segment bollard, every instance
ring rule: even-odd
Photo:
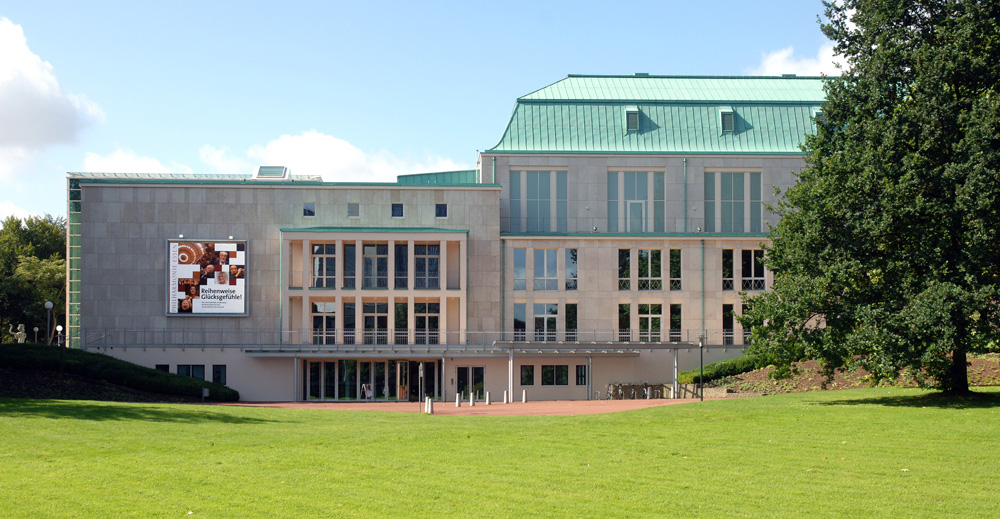
[[[507,390],[504,390],[503,395],[503,402],[504,404],[508,404],[509,402],[508,398],[508,394]]]
[[[475,393],[474,391],[470,391],[470,395],[469,404],[471,406],[475,406]]]
[[[427,397],[426,400],[425,408],[425,412],[428,414],[434,414],[433,407],[433,400],[431,397]]]
[[[526,390],[522,390],[522,403],[526,403]]]
[[[460,393],[456,393],[456,399],[455,406],[457,407],[461,407],[461,395]]]
[[[491,406],[490,396],[490,392],[487,391],[485,394],[485,405],[489,406],[490,404]]]

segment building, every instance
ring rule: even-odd
[[[771,279],[759,262],[775,196],[771,186],[790,187],[804,164],[799,146],[812,130],[824,97],[821,78],[781,77],[684,77],[638,74],[631,76],[571,76],[520,98],[498,144],[481,153],[477,170],[401,176],[395,184],[336,184],[269,166],[247,176],[105,174],[69,173],[69,317],[71,345],[170,371],[225,382],[247,400],[444,399],[527,394],[534,399],[583,399],[605,396],[608,383],[675,383],[675,372],[698,366],[701,341],[706,362],[737,355],[746,338],[733,316],[742,311],[740,293],[767,289]]]

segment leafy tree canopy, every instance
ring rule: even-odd
[[[10,327],[24,324],[29,331],[37,325],[44,335],[47,315],[43,305],[45,301],[52,301],[55,305],[52,312],[53,320],[50,331],[63,321],[65,293],[65,267],[66,227],[64,218],[47,215],[43,217],[30,216],[23,220],[14,216],[6,218],[0,227],[0,336],[3,342],[10,342],[14,339],[7,333]]]
[[[827,98],[816,134],[804,143],[807,164],[794,187],[788,189],[775,209],[782,219],[771,231],[765,263],[774,274],[773,290],[747,300],[751,307],[740,320],[754,329],[749,352],[783,368],[802,358],[820,359],[831,374],[836,368],[855,363],[870,371],[877,380],[895,379],[901,372],[946,391],[968,392],[967,354],[996,347],[1000,322],[1000,93],[1000,2],[948,0],[845,0],[825,3],[828,22],[821,27],[849,65],[843,75],[826,83]]]

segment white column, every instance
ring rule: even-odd
[[[360,290],[363,285],[363,250],[364,246],[362,241],[355,239],[355,289]],[[357,301],[356,307],[360,307],[360,301]]]
[[[388,321],[388,344],[395,344],[396,325],[394,316],[395,314],[395,240],[390,239],[388,243],[388,278],[387,283],[389,312]]]
[[[467,320],[468,315],[467,308],[468,302],[466,298],[467,293],[466,286],[467,288],[468,269],[462,266],[468,266],[469,262],[467,257],[468,251],[466,238],[459,241],[459,263],[458,268],[460,269],[459,284],[459,344],[465,345],[467,342],[467,331],[468,327]]]
[[[442,344],[449,344],[448,329],[448,322],[447,318],[448,312],[448,299],[445,295],[439,298],[440,313],[439,316],[439,325],[441,341],[439,342]]]
[[[301,274],[302,278],[299,285],[305,290],[311,287],[311,241],[305,238],[302,242],[302,272]]]
[[[439,242],[440,249],[439,264],[439,288],[443,290],[447,289],[448,275],[448,242],[444,240]]]
[[[407,330],[408,344],[415,344],[415,326],[414,303],[414,297],[407,297]]]
[[[299,344],[306,344],[311,342],[310,322],[311,318],[310,298],[307,293],[304,292],[301,301],[301,317],[299,329]]]

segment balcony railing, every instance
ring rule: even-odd
[[[319,330],[275,330],[267,329],[245,330],[141,330],[119,329],[81,329],[81,343],[83,348],[126,347],[161,348],[289,348],[329,350],[346,349],[356,351],[384,346],[396,346],[489,347],[497,343],[553,344],[577,343],[582,344],[634,343],[639,344],[662,343],[682,343],[697,344],[701,331],[694,329],[674,329],[655,331],[630,329],[555,330],[463,331],[387,329],[368,329],[343,328]],[[738,346],[749,343],[749,332],[741,329],[705,330],[705,344],[713,345]]]

